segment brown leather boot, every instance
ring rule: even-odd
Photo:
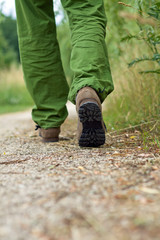
[[[104,144],[105,142],[105,126],[102,117],[102,109],[100,100],[96,92],[90,87],[83,87],[78,93],[76,99],[76,108],[78,115],[78,122],[77,135],[79,143],[79,146],[84,147],[97,147]]]
[[[60,127],[56,127],[58,128],[52,128],[46,129],[40,128],[39,131],[39,136],[42,137],[42,141],[45,142],[55,142],[59,141],[59,139]]]

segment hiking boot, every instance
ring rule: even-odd
[[[92,88],[88,87],[84,87],[77,93],[76,102],[76,108],[78,115],[78,123],[77,134],[79,145],[79,146],[84,147],[97,147],[104,144],[105,142],[105,126],[102,117],[102,109],[100,100],[96,92]]]
[[[59,141],[59,139],[60,127],[57,127],[53,128],[46,129],[40,128],[39,131],[39,136],[42,137],[42,141],[45,142],[55,142]]]

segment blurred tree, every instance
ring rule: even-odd
[[[14,18],[11,16],[5,16],[5,20],[1,23],[1,30],[3,33],[3,35],[5,39],[7,42],[8,46],[10,46],[16,54],[17,56],[17,60],[20,61],[19,52],[18,41],[17,30],[16,19],[12,19]]]
[[[6,15],[5,17],[3,13],[2,15],[1,6],[0,8],[0,69],[3,68],[9,67],[14,60],[15,62],[17,58],[16,53],[16,51],[14,50],[12,46],[10,46],[10,45],[4,34],[2,25],[5,23],[6,17]]]

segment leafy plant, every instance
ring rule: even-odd
[[[122,41],[129,41],[132,39],[139,40],[137,41],[142,41],[148,48],[148,53],[136,58],[131,61],[128,65],[130,67],[138,63],[148,61],[154,63],[154,69],[150,69],[142,71],[140,71],[141,75],[143,73],[153,73],[160,74],[160,3],[156,0],[149,1],[146,5],[146,1],[142,0],[137,0],[137,6],[135,7],[132,6],[124,3],[123,2],[119,2],[119,4],[124,6],[126,7],[130,7],[137,11],[132,15],[130,17],[126,15],[126,17],[128,17],[131,19],[136,20],[139,31],[135,34],[128,33],[127,35],[122,38]]]

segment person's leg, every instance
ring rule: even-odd
[[[78,91],[83,87],[88,86],[94,89],[97,93],[102,103],[107,96],[107,95],[113,91],[113,84],[110,69],[107,52],[105,41],[106,25],[106,17],[104,7],[103,0],[61,0],[62,4],[68,15],[71,30],[72,46],[71,63],[71,67],[74,73],[74,77],[73,82],[70,89],[69,96],[69,100],[75,103],[75,99]]]
[[[68,85],[65,78],[62,66],[58,44],[56,36],[56,29],[53,8],[53,0],[16,0],[16,6],[18,29],[19,44],[22,66],[27,87],[35,103],[32,113],[32,118],[41,128],[46,129],[58,127],[63,123],[67,116],[67,110],[65,105],[67,100],[68,92]]]

